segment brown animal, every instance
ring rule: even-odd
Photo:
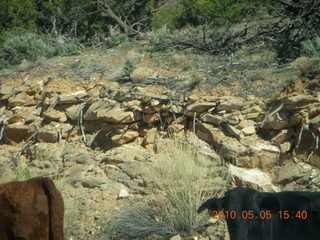
[[[36,177],[23,182],[16,181],[3,184],[0,184],[0,240],[63,240],[64,238],[63,226],[64,204],[62,196],[55,186],[51,179],[44,177]]]

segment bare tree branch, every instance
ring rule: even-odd
[[[98,6],[101,11],[102,15],[110,18],[114,20],[124,31],[129,37],[140,35],[140,32],[139,32],[135,30],[129,25],[124,22],[119,16],[115,14],[113,10],[111,9],[109,3],[108,5],[108,0],[97,0],[97,2]]]

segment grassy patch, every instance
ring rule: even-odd
[[[64,203],[65,207],[64,220],[64,227],[65,239],[70,239],[74,235],[74,231],[77,231],[78,227],[79,229],[80,227],[78,223],[78,220],[83,212],[84,211],[84,207],[79,200],[70,198],[66,199],[65,199]]]
[[[26,167],[20,167],[16,168],[15,172],[15,176],[14,180],[17,181],[24,181],[29,179],[33,177],[34,177],[30,168]]]

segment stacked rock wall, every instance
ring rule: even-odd
[[[148,91],[148,87],[120,87],[118,83],[112,82],[107,85],[92,85],[73,92],[64,93],[46,89],[45,84],[41,82],[27,83],[17,88],[7,83],[2,85],[0,91],[0,139],[3,144],[14,145],[32,139],[42,142],[54,143],[80,135],[88,147],[103,147],[109,149],[135,141],[147,148],[154,144],[158,136],[179,134],[188,131],[192,131],[201,139],[210,144],[215,151],[223,158],[237,167],[252,169],[256,168],[273,171],[277,171],[278,182],[286,184],[294,178],[283,169],[292,159],[310,163],[320,168],[319,132],[320,126],[320,93],[300,95],[294,94],[285,96],[268,103],[262,100],[252,96],[245,98],[238,97],[190,96],[175,96],[170,92],[166,95]],[[304,170],[293,169],[301,175]]]

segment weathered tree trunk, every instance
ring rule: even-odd
[[[126,34],[130,37],[137,35],[140,35],[140,33],[127,24],[118,16],[114,13],[107,2],[109,0],[97,0],[98,5],[101,11],[102,15],[108,17],[112,19],[124,30]]]

